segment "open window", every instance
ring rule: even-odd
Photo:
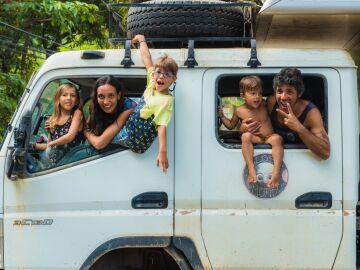
[[[274,93],[273,88],[273,79],[276,74],[242,74],[240,75],[224,75],[218,78],[216,87],[217,91],[217,106],[223,106],[224,114],[227,118],[231,119],[234,111],[238,106],[242,105],[244,101],[240,97],[239,82],[244,76],[253,75],[260,77],[263,82],[263,97],[266,101],[266,98]],[[301,97],[312,102],[317,106],[321,113],[326,131],[328,126],[327,119],[327,115],[328,111],[327,106],[327,97],[326,82],[323,76],[316,74],[313,75],[309,74],[303,74],[303,78],[305,86],[305,91]],[[239,131],[240,123],[233,130],[229,130],[223,125],[218,117],[216,117],[217,125],[217,129],[216,129],[218,141],[226,148],[241,148],[241,137]],[[285,149],[298,149],[307,148],[302,144],[289,144],[291,143],[283,145]],[[255,148],[270,148],[270,145],[255,145]]]
[[[45,129],[45,122],[47,117],[53,114],[55,92],[60,85],[66,83],[71,83],[76,87],[80,95],[80,106],[83,111],[85,120],[89,115],[89,107],[91,103],[93,88],[98,77],[82,77],[74,78],[70,77],[68,78],[60,78],[50,82],[45,86],[32,111],[31,124],[32,130],[31,132],[30,143],[36,143],[41,144],[47,142],[48,135]],[[73,147],[66,147],[64,151],[56,154],[60,157],[54,162],[48,160],[46,150],[30,150],[27,154],[27,172],[31,174],[38,173],[44,171],[61,169],[68,166],[72,166],[76,163],[91,159],[97,158],[127,149],[120,146],[111,144],[106,148],[99,151],[94,148],[84,139],[79,144]],[[136,101],[141,97],[146,85],[146,77],[136,77],[127,78],[117,77],[122,86],[122,91],[124,95]]]

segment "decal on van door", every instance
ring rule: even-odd
[[[255,196],[259,198],[271,198],[275,197],[281,193],[285,188],[287,184],[288,180],[288,171],[286,166],[284,162],[282,162],[280,173],[279,185],[275,188],[271,188],[267,186],[269,180],[270,180],[273,167],[273,160],[271,154],[262,154],[254,156],[254,163],[256,170],[257,176],[256,183],[248,183],[248,169],[246,165],[243,172],[243,177],[244,183],[248,190]]]

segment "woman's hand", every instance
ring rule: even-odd
[[[251,118],[246,118],[248,119],[244,119],[241,123],[240,129],[240,133],[242,134],[246,132],[249,132],[255,135],[256,135],[260,134],[259,130],[260,132],[261,125],[259,121],[255,121]]]
[[[165,151],[160,151],[157,158],[157,166],[161,168],[164,173],[166,173],[169,166],[168,160],[167,157],[167,152]]]
[[[83,134],[86,139],[88,139],[88,137],[89,137],[91,133],[89,129],[85,128],[83,131]]]

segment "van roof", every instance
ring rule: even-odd
[[[284,67],[288,66],[305,67],[354,67],[354,63],[350,55],[345,50],[323,49],[280,49],[264,48],[257,51],[259,61],[261,62],[261,67]],[[98,59],[81,59],[82,51],[71,51],[56,53],[49,57],[42,66],[38,73],[38,75],[47,71],[57,69],[105,67],[121,67],[120,63],[124,57],[124,49],[102,50],[105,53],[104,58]],[[250,49],[246,48],[231,48],[221,49],[217,48],[215,49],[195,49],[195,58],[198,64],[195,68],[236,67],[248,68],[247,63],[250,57]],[[166,54],[174,58],[180,67],[184,67],[184,63],[187,58],[187,49],[151,49],[151,53],[154,59]],[[143,67],[139,50],[132,49],[131,53],[131,57],[134,63],[133,67]]]
[[[275,47],[279,48],[283,47],[292,48],[337,48],[352,51],[360,51],[360,0],[304,0],[300,1],[288,0],[267,0],[264,4],[257,17],[256,39],[259,47]]]

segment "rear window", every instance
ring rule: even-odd
[[[217,105],[223,107],[223,111],[225,116],[230,119],[237,107],[243,104],[244,102],[240,95],[239,82],[244,76],[255,75],[261,78],[263,85],[263,99],[265,100],[274,93],[273,88],[273,79],[276,74],[242,74],[240,75],[224,75],[218,78],[216,87],[217,95]],[[305,86],[305,91],[302,96],[303,99],[312,101],[317,106],[321,113],[326,131],[327,131],[327,95],[325,78],[320,75],[303,74],[303,78]],[[227,129],[221,122],[218,116],[217,109],[215,113],[216,117],[216,134],[220,144],[227,148],[241,148],[241,137],[239,131],[240,123],[232,130]],[[284,149],[300,148],[307,148],[302,144],[294,144],[288,143],[284,145]],[[262,144],[253,146],[256,148],[270,148],[270,145],[260,145]]]

